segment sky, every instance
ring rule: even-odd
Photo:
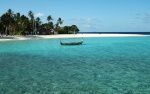
[[[63,20],[64,20],[63,24],[60,26],[68,26],[75,25],[79,28],[80,32],[150,32],[150,0],[0,0],[0,16],[5,13],[6,13],[8,9],[12,9],[13,12],[16,13],[20,12],[21,15],[25,15],[28,16],[28,12],[31,10],[34,14],[35,17],[40,17],[42,23],[47,23],[47,18],[50,14],[53,18],[52,22],[56,23],[56,22],[59,17]]]

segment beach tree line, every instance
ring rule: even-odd
[[[8,9],[8,11],[0,16],[0,33],[4,35],[32,35],[36,34],[45,35],[58,33],[59,34],[65,34],[74,33],[78,33],[79,31],[78,27],[76,25],[66,26],[60,27],[62,23],[63,25],[64,20],[61,19],[63,18],[58,18],[57,22],[55,23],[54,24],[53,19],[51,15],[50,14],[47,18],[47,23],[42,23],[41,19],[39,18],[41,17],[35,17],[33,12],[31,11],[28,12],[28,16],[22,15],[18,12],[19,13],[15,13],[10,9]]]

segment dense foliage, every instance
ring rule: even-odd
[[[47,18],[48,23],[47,21],[47,23],[43,23],[43,25],[41,19],[39,17],[35,18],[34,15],[35,14],[31,11],[28,12],[28,17],[24,15],[22,15],[19,13],[15,13],[10,9],[8,9],[8,11],[2,15],[1,14],[0,21],[0,33],[6,35],[25,35],[32,34],[30,35],[37,34],[42,34],[40,35],[47,34],[55,34],[53,33],[64,34],[75,33],[79,32],[79,30],[77,26],[75,25],[60,27],[60,25],[65,21],[60,18],[59,17],[57,21],[55,25],[52,21],[53,19],[50,14]]]

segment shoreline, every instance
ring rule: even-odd
[[[10,36],[6,36],[0,37],[0,42],[5,41],[9,41],[24,40],[39,39],[43,39],[58,38],[75,38],[73,37],[78,38],[84,37],[82,38],[87,37],[131,37],[146,36],[150,36],[150,35],[136,34],[74,34],[76,35],[72,34],[58,34],[56,35],[28,35],[24,36],[20,35]]]

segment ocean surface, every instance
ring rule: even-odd
[[[150,94],[150,37],[102,37],[100,38],[84,38],[84,41],[82,45],[70,46],[64,46],[60,45],[60,39],[46,39],[28,40],[20,41],[0,42],[0,94]],[[68,41],[71,39],[61,39],[64,41]]]
[[[150,32],[79,32],[79,34],[139,34],[146,35],[150,35]]]

